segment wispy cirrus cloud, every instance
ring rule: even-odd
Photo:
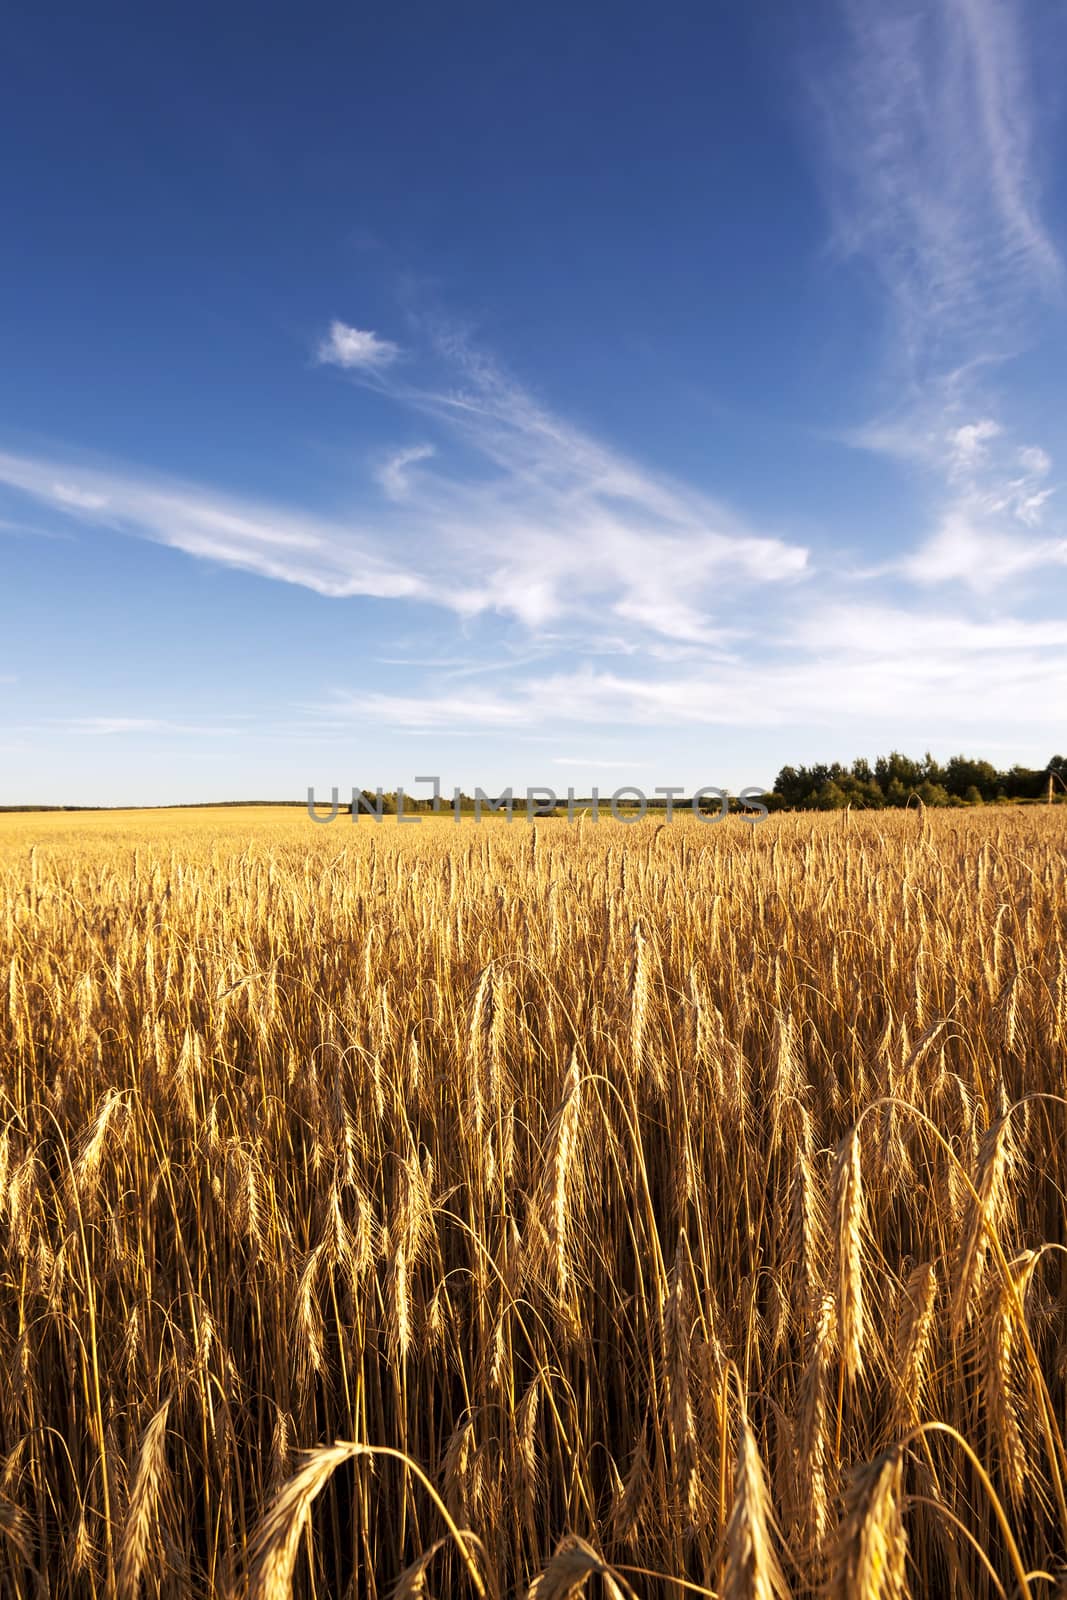
[[[217,737],[233,737],[233,726],[223,723],[188,723],[164,718],[133,716],[96,716],[70,718],[65,725],[71,733],[108,737],[127,735],[170,734]]]
[[[582,756],[557,756],[552,758],[551,764],[556,766],[575,767],[589,770],[591,766],[598,769],[621,770],[633,771],[633,760],[606,759],[594,754],[587,754]]]
[[[372,470],[350,510],[329,516],[241,500],[202,486],[169,482],[121,469],[77,466],[69,462],[0,454],[0,482],[71,517],[163,542],[194,555],[337,596],[362,595],[437,604],[467,619],[495,611],[538,631],[558,625],[604,627],[606,618],[649,637],[701,641],[738,595],[787,584],[809,570],[807,547],[752,528],[736,513],[703,492],[647,469],[547,410],[488,358],[451,331],[435,329],[427,336],[422,384],[377,369],[371,385],[439,430],[440,444],[405,447]]]
[[[852,431],[848,441],[920,468],[928,484],[928,529],[918,544],[888,565],[869,569],[876,576],[894,570],[920,585],[960,583],[979,593],[1065,561],[1062,537],[1036,532],[1055,505],[1049,454],[1039,445],[1018,443],[1008,420],[1011,405],[993,388],[998,367],[1032,340],[1037,311],[1061,300],[1065,273],[1059,248],[1042,215],[1036,114],[1030,67],[1036,11],[999,0],[885,0],[842,0],[845,47],[837,74],[823,89],[820,120],[835,243],[843,254],[864,261],[882,288],[888,315],[886,376],[902,396],[891,411]]]
[[[307,587],[329,596],[369,595],[384,598],[419,597],[425,590],[421,579],[397,563],[374,539],[373,533],[352,522],[334,522],[317,515],[230,496],[213,489],[113,467],[81,466],[47,459],[0,453],[0,484],[79,520],[155,541],[205,559]]]
[[[377,470],[376,475],[381,488],[391,500],[398,501],[404,500],[410,495],[412,486],[409,475],[409,469],[421,462],[432,458],[436,453],[435,447],[427,442],[394,452]]]
[[[122,714],[104,715],[53,716],[34,721],[12,723],[4,727],[3,732],[31,740],[54,740],[58,737],[89,743],[97,739],[138,741],[158,736],[230,741],[249,730],[239,715],[203,720],[187,720],[180,718]],[[6,681],[0,676],[0,685]]]
[[[846,46],[839,70],[821,85],[820,105],[835,242],[844,253],[863,257],[881,282],[894,312],[893,335],[921,375],[946,375],[1014,342],[1034,296],[1058,292],[1064,277],[1061,256],[1040,214],[1040,174],[1035,165],[1034,113],[1028,66],[1027,9],[1003,0],[876,0],[844,0],[841,9]]]
[[[533,679],[509,677],[476,693],[428,683],[417,693],[341,690],[311,709],[328,724],[369,727],[384,724],[412,732],[509,731],[536,738],[538,730],[563,730],[569,726],[619,731],[662,728],[824,726],[829,737],[866,742],[872,727],[884,726],[901,703],[935,707],[938,720],[959,732],[983,728],[996,719],[1039,728],[1047,723],[1047,705],[1067,695],[1067,623],[1004,618],[992,623],[943,611],[918,614],[902,606],[825,604],[795,621],[774,643],[735,653],[729,661],[693,662],[685,673],[607,670],[586,664],[573,671],[545,671]]]
[[[948,508],[932,536],[900,564],[901,572],[923,585],[960,581],[978,592],[994,594],[1006,583],[1043,568],[1067,566],[1067,537],[1039,538],[1005,534],[1003,515],[989,510],[980,499],[972,503],[965,501]]]
[[[57,481],[50,488],[56,503],[78,511],[92,512],[105,510],[108,503],[106,495],[77,486]]]
[[[614,617],[647,633],[684,640],[704,636],[729,595],[802,577],[809,568],[809,551],[802,544],[752,529],[738,513],[701,491],[644,468],[550,411],[454,330],[437,326],[428,330],[433,351],[448,380],[429,386],[386,381],[390,395],[430,418],[483,464],[483,473],[459,477],[440,459],[405,481],[405,509],[434,527],[458,570],[471,572],[474,581],[456,593],[457,608],[472,613],[500,610],[539,630],[566,616]]]

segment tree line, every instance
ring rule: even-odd
[[[861,756],[847,766],[838,762],[782,768],[774,782],[774,793],[766,799],[771,809],[833,810],[849,806],[872,809],[906,806],[914,797],[930,806],[972,805],[1041,799],[1047,794],[1051,777],[1056,793],[1067,791],[1067,757],[1055,754],[1042,770],[1016,765],[1000,771],[989,761],[956,754],[942,765],[928,751],[919,761],[894,751],[871,762]]]

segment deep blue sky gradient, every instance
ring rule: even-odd
[[[1063,536],[1056,473],[1063,442],[1063,126],[1053,59],[1067,27],[1048,7],[939,2],[929,37],[908,34],[908,7],[761,4],[750,5],[330,6],[28,7],[7,22],[0,106],[0,458],[49,465],[36,489],[0,471],[0,802],[126,802],[300,794],[308,782],[393,784],[434,769],[449,783],[769,782],[783,761],[843,757],[893,744],[1038,762],[1060,744],[1067,670]],[[70,504],[90,481],[177,483],[188,493],[361,528],[425,587],[417,600],[318,592],[298,573],[287,581],[166,544],[132,517]],[[633,622],[645,579],[614,564],[613,497],[575,439],[723,511],[734,539],[767,539],[806,553],[803,571],[783,579],[669,578],[703,536],[703,508],[675,535],[646,494],[635,524],[665,621]],[[549,550],[546,506],[562,479],[603,530],[586,593],[566,566],[537,620],[519,614],[492,576],[517,548]],[[456,432],[446,399],[471,386],[471,362],[491,364],[525,418],[503,460],[489,432]],[[381,371],[343,370],[316,355],[334,320],[396,343],[402,354]],[[415,446],[456,510],[443,526],[437,490],[382,500],[382,464]],[[878,63],[886,10],[897,15],[898,70],[917,51],[932,138]],[[916,675],[931,621],[994,631]],[[861,632],[886,615],[884,693],[843,694],[872,648]],[[949,519],[968,528],[947,576],[932,575],[922,555]],[[560,427],[531,484],[525,456],[530,408]],[[1042,503],[1019,513],[1020,450],[1048,456],[1031,487]],[[996,428],[964,462],[957,430],[986,420]],[[992,102],[976,90],[984,59],[998,71]],[[453,581],[496,597],[439,599]],[[490,482],[505,513],[495,522],[478,494]],[[565,687],[592,678],[578,715]],[[702,632],[675,615],[691,598]],[[954,94],[951,63],[974,91]],[[878,142],[863,99],[879,103]]]

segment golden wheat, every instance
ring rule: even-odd
[[[990,808],[969,813],[775,817],[765,824],[493,822],[312,826],[298,809],[0,818],[0,1594],[103,1600],[425,1596],[702,1595],[1038,1595],[1067,1563],[1067,809]]]

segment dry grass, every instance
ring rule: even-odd
[[[779,818],[762,825],[519,823],[313,826],[297,811],[0,818],[0,1592],[12,1596],[357,1596],[774,1595],[1049,1595],[1066,1563],[1067,1189],[1067,811]]]

